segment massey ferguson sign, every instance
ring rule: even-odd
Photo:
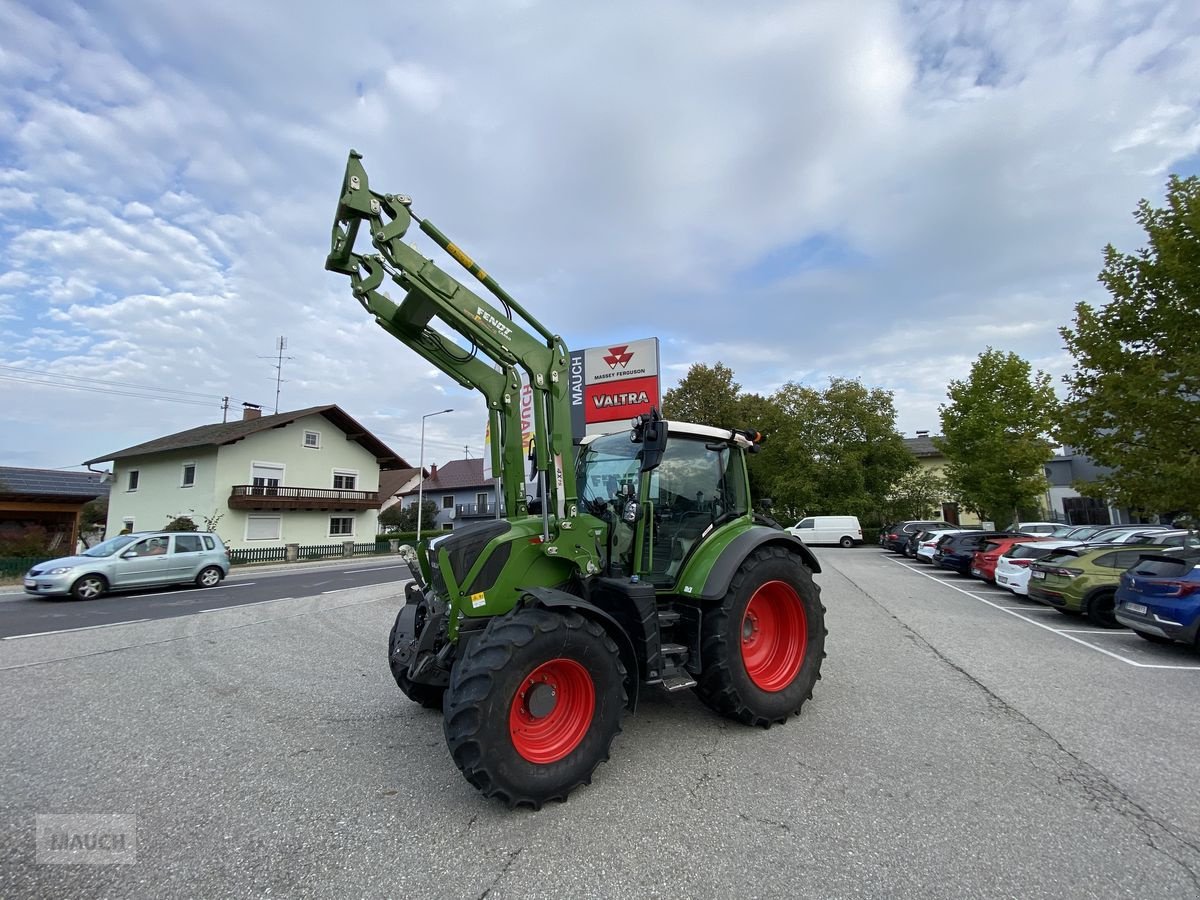
[[[624,423],[633,417],[660,405],[659,350],[657,337],[592,348],[572,353],[569,373],[571,394],[573,431],[577,441],[586,433],[599,433],[614,430],[614,423]]]

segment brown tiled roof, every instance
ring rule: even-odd
[[[490,486],[494,483],[484,478],[482,459],[462,459],[449,461],[443,466],[438,466],[436,475],[425,480],[423,490],[426,494],[432,491],[449,491]],[[415,496],[418,491],[414,489],[405,493],[403,496]]]
[[[285,426],[306,416],[320,414],[375,456],[383,469],[407,468],[408,464],[387,446],[336,405],[330,404],[271,415],[264,415],[254,419],[201,426],[152,440],[86,461],[83,465],[167,451],[206,446],[216,446],[232,444],[256,433]]]
[[[418,470],[414,468],[401,468],[380,473],[379,488],[379,495],[382,501],[396,494],[402,487],[417,476]]]
[[[944,454],[933,444],[931,436],[927,435],[920,435],[915,438],[904,438],[904,444],[915,457],[920,458],[926,458],[943,456]]]
[[[81,472],[14,467],[0,467],[0,496],[8,498],[56,498],[85,501],[110,494],[110,483],[104,480],[103,473]]]

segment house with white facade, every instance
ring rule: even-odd
[[[409,468],[406,462],[335,404],[268,415],[248,406],[240,421],[201,426],[106,454],[84,463],[113,462],[113,480],[109,497],[108,533],[159,529],[178,516],[188,516],[203,530],[205,522],[217,521],[213,529],[233,548],[374,541],[377,530],[381,470]]]

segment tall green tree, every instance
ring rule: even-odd
[[[893,522],[942,516],[942,505],[951,492],[946,480],[935,470],[917,464],[894,484],[886,497],[880,516],[881,522]]]
[[[662,399],[662,411],[664,418],[724,428],[744,427],[739,422],[739,398],[741,394],[741,385],[734,381],[733,370],[718,361],[712,366],[699,363],[693,364],[686,375],[676,387],[665,392]]]
[[[1075,363],[1065,380],[1070,389],[1058,436],[1113,472],[1099,477],[1091,492],[1116,504],[1162,514],[1187,514],[1194,521],[1200,518],[1200,178],[1170,176],[1164,208],[1155,208],[1142,199],[1134,216],[1148,236],[1146,246],[1131,255],[1107,245],[1099,279],[1112,297],[1100,310],[1082,302],[1076,305],[1074,326],[1059,330]]]
[[[948,389],[949,404],[940,405],[942,436],[932,441],[949,459],[945,469],[946,480],[968,509],[1001,525],[1018,518],[1022,509],[1036,508],[1047,487],[1043,466],[1052,454],[1051,434],[1059,406],[1048,375],[1040,371],[1033,373],[1030,364],[1015,354],[989,348],[974,362],[967,380],[951,382]]]
[[[877,518],[894,483],[917,464],[895,428],[895,408],[891,392],[866,387],[856,380],[833,377],[823,391],[793,383],[786,384],[770,398],[781,413],[779,433],[768,441],[764,454],[772,463],[771,493],[783,518],[817,514],[852,514],[864,517]]]

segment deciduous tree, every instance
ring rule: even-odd
[[[1134,217],[1146,232],[1147,244],[1135,253],[1123,253],[1107,245],[1099,279],[1112,297],[1100,310],[1082,302],[1076,305],[1074,326],[1061,328],[1062,337],[1075,362],[1065,380],[1070,389],[1059,431],[1062,441],[1086,453],[1094,461],[1113,470],[1091,486],[1090,492],[1114,503],[1160,514],[1187,514],[1194,521],[1200,518],[1200,179],[1170,177],[1163,209],[1141,200]]]
[[[662,399],[662,411],[664,418],[724,428],[744,427],[739,422],[739,399],[742,385],[734,381],[733,370],[718,361],[711,367],[701,363],[693,364],[686,375],[676,387],[665,392]]]
[[[951,382],[948,389],[949,404],[940,405],[942,436],[932,440],[948,459],[944,474],[952,490],[960,496],[966,507],[1001,526],[1018,517],[1021,508],[1036,507],[1047,486],[1043,467],[1053,451],[1050,437],[1059,407],[1048,375],[1040,371],[1033,373],[1030,364],[1015,354],[989,348],[974,362],[967,380]]]

